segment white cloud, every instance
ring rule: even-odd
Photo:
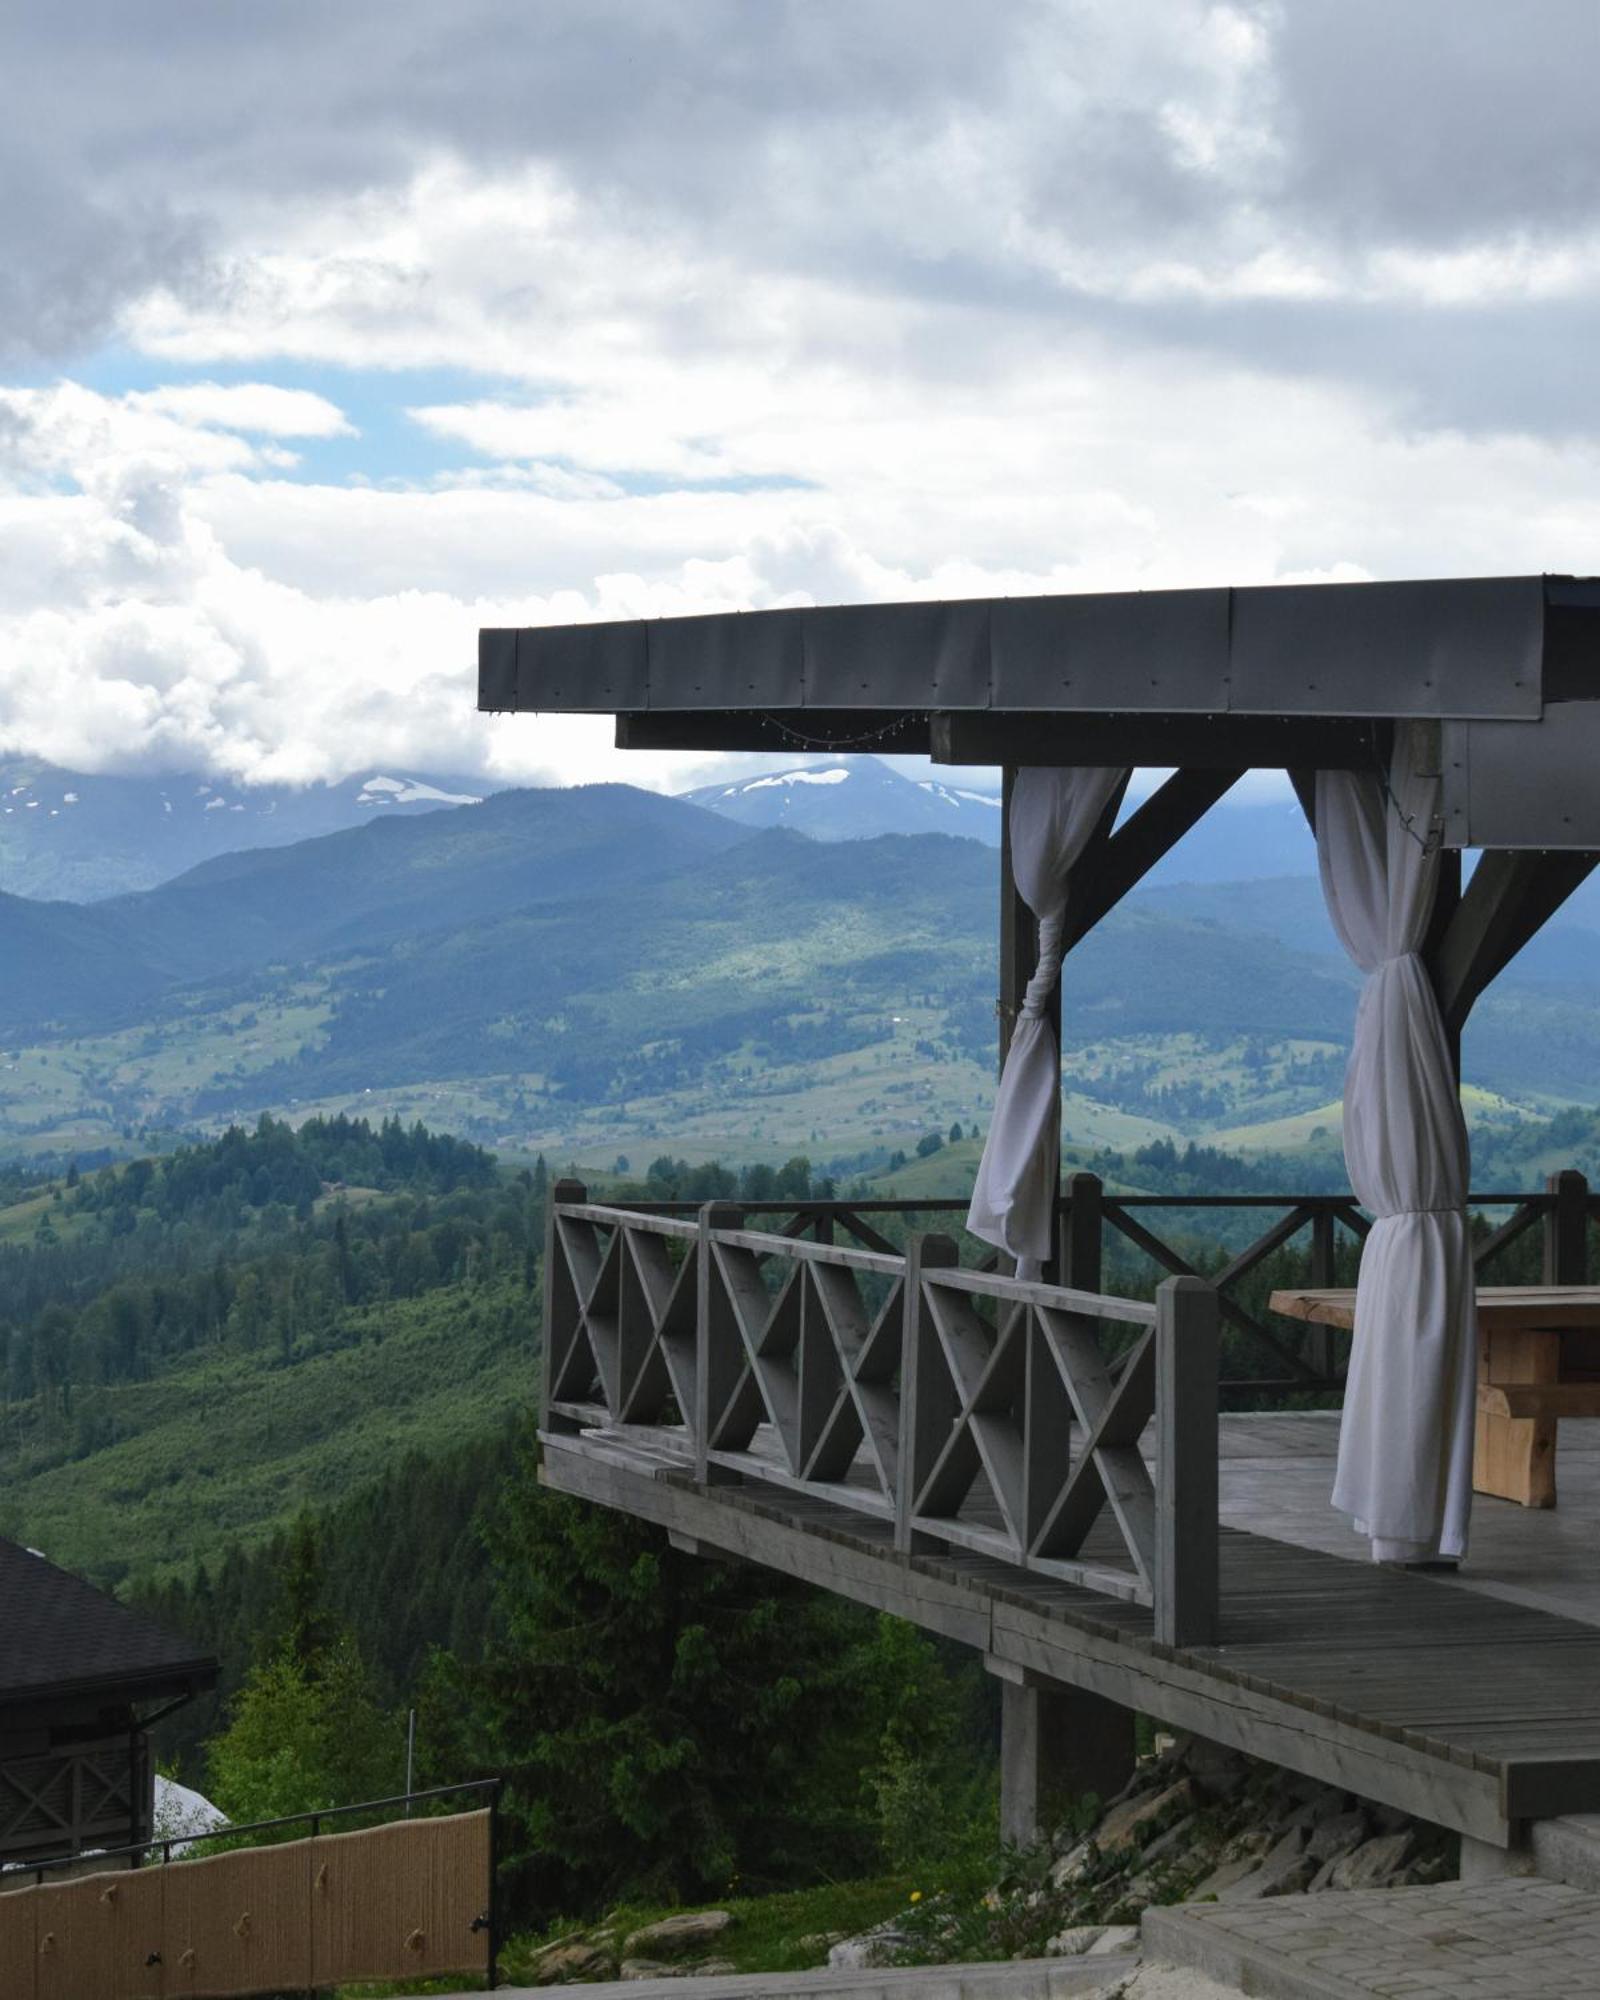
[[[183,424],[286,437],[318,438],[352,437],[358,434],[335,403],[313,392],[258,383],[224,384],[197,382],[132,393],[125,400],[129,407],[170,415]]]
[[[490,773],[678,779],[705,761],[617,757],[605,721],[478,718],[471,703],[477,626],[856,599],[1596,567],[1600,502],[1589,379],[1600,281],[1590,101],[1566,75],[1540,84],[1513,29],[1476,25],[1437,43],[1379,22],[1368,0],[1021,4],[999,17],[936,0],[765,10],[730,5],[386,5],[384,36],[359,1],[297,13],[295,35],[242,15],[211,42],[173,15],[138,33],[115,22],[75,58],[54,127],[32,120],[34,174],[71,187],[14,258],[45,317],[66,243],[125,232],[127,255],[61,312],[192,378],[114,396],[75,385],[0,390],[0,742],[84,767],[151,759],[241,777],[321,777],[383,761]],[[373,483],[318,484],[295,454],[354,434],[337,371],[357,380]],[[1489,102],[1497,72],[1531,97],[1514,127],[1456,110]],[[1542,89],[1560,198],[1540,207]],[[461,385],[385,388],[398,369],[455,371]],[[275,381],[284,364],[328,371],[327,394]],[[1411,114],[1373,127],[1370,99],[1400,100]],[[432,470],[403,479],[408,445]]]

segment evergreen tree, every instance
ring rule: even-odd
[[[554,1494],[537,1484],[531,1442],[492,1511],[486,1535],[496,1568],[497,1635],[477,1668],[435,1654],[420,1708],[428,1783],[502,1771],[509,1779],[506,1814],[519,1891],[530,1909],[592,1909],[621,1894],[695,1897],[722,1892],[735,1874],[751,1886],[788,1885],[874,1864],[880,1847],[877,1791],[887,1746],[932,1740],[913,1709],[920,1676],[905,1674],[908,1651],[926,1673],[942,1674],[929,1641],[901,1626],[886,1648],[883,1622],[849,1604],[756,1568],[679,1554],[650,1524]],[[930,1724],[941,1757],[948,1756],[950,1719],[942,1708]]]

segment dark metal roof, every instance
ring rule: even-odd
[[[1409,716],[1535,722],[1549,701],[1600,695],[1600,586],[1579,579],[1528,577],[1205,589],[829,607],[481,632],[479,706],[484,709],[658,715],[687,742],[701,717],[793,711],[889,718],[944,713],[1387,719]]]
[[[103,1692],[126,1699],[198,1690],[215,1680],[216,1662],[148,1618],[14,1542],[0,1539],[0,1703],[33,1702],[52,1695]]]

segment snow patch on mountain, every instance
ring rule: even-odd
[[[974,788],[949,785],[938,779],[914,779],[871,755],[849,755],[833,760],[699,788],[684,795],[692,802],[752,826],[781,827],[827,841],[939,832],[973,837],[993,846],[999,841],[999,799]]]
[[[401,779],[380,775],[365,780],[355,802],[360,806],[430,802],[442,805],[459,806],[483,803],[481,796],[461,793],[451,793],[414,778]]]

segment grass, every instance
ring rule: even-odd
[[[829,1943],[836,1937],[857,1935],[908,1908],[918,1883],[906,1875],[857,1882],[833,1883],[756,1898],[734,1896],[692,1907],[627,1903],[609,1912],[599,1923],[586,1926],[570,1920],[555,1920],[541,1931],[510,1939],[504,1957],[504,1973],[513,1983],[527,1979],[536,1952],[561,1938],[584,1936],[595,1930],[615,1931],[619,1943],[636,1930],[690,1908],[725,1910],[735,1921],[717,1942],[714,1953],[744,1973],[799,1971],[826,1965]]]

